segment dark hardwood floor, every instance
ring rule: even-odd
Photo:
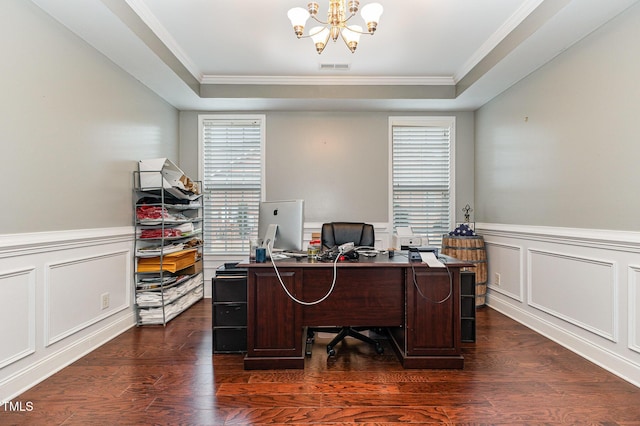
[[[212,355],[211,299],[204,299],[165,327],[134,327],[13,400],[32,407],[32,411],[14,412],[0,411],[0,425],[107,425],[186,424],[190,425],[325,424],[393,425],[403,423],[426,424],[569,424],[640,425],[640,389],[622,380],[488,307],[478,310],[477,343],[464,345],[465,370],[403,370],[386,341],[384,355],[377,355],[372,348],[351,340],[344,346],[337,346],[337,357],[328,359],[322,339],[318,339],[304,370],[266,371],[243,371],[242,355]]]

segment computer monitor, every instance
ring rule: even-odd
[[[302,250],[303,242],[304,216],[304,200],[289,200],[287,201],[264,201],[260,203],[259,212],[259,217],[258,236],[263,246],[269,245],[269,250]]]

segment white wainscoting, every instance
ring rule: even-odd
[[[615,231],[476,223],[476,231],[484,236],[488,260],[488,281],[487,304],[634,384],[640,387],[640,268],[638,260],[640,255],[640,233]]]
[[[132,259],[134,231],[132,227],[25,234],[0,235],[0,334],[2,341],[0,348],[0,401],[8,401],[134,325],[135,323],[132,304]],[[109,306],[103,310],[101,300],[104,293],[109,294]]]

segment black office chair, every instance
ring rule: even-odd
[[[375,243],[375,235],[373,226],[371,224],[348,222],[333,222],[323,224],[321,232],[321,240],[323,250],[329,250],[346,243],[353,242],[356,248],[360,246],[373,247]],[[354,327],[346,325],[341,327],[326,328],[322,327],[316,328],[308,328],[307,335],[307,347],[306,352],[309,356],[310,354],[315,332],[338,332],[336,336],[327,346],[327,353],[331,356],[335,356],[335,351],[334,347],[346,337],[350,336],[374,346],[377,353],[382,354],[384,350],[380,343],[359,332],[369,329],[369,327]]]

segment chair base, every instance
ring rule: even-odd
[[[355,327],[343,327],[338,329],[338,333],[331,341],[326,348],[329,356],[336,356],[335,346],[349,336],[357,339],[361,341],[372,345],[375,347],[376,353],[380,354],[384,353],[384,349],[380,343],[359,332],[369,328],[365,327],[361,328]],[[336,328],[309,328],[307,332],[306,349],[305,351],[306,355],[311,355],[311,349],[314,339],[314,332],[336,332]]]

